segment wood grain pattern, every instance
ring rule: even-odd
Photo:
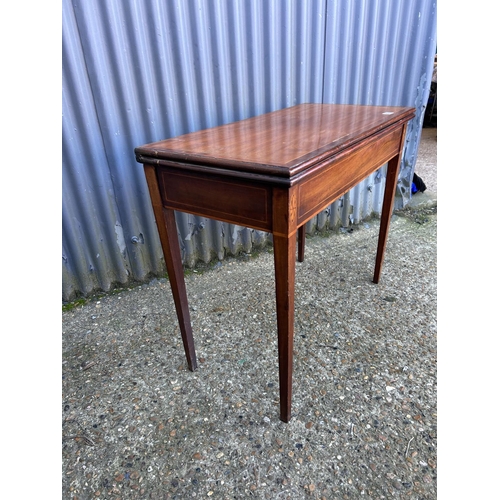
[[[301,104],[292,107],[225,125],[188,134],[139,147],[135,151],[140,162],[148,158],[151,163],[156,159],[176,160],[182,162],[207,165],[215,165],[220,168],[252,173],[263,173],[290,178],[329,156],[336,154],[362,140],[399,121],[411,118],[414,108],[324,104]]]

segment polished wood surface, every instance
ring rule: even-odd
[[[287,423],[291,418],[292,398],[295,256],[298,235],[298,262],[304,261],[305,223],[387,161],[388,168],[373,282],[379,283],[407,123],[414,115],[414,108],[320,104],[303,104],[244,120],[135,148],[137,161],[143,163],[167,267],[188,365],[191,370],[196,369],[196,358],[174,214],[175,209],[273,233],[280,389],[280,419]]]
[[[292,177],[329,156],[337,153],[391,125],[412,116],[412,108],[322,104],[303,104],[225,125],[188,134],[136,148],[136,153],[140,162],[144,159],[159,159],[177,160],[183,163],[214,165],[219,168],[252,173],[270,174],[274,176]]]

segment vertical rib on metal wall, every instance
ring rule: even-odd
[[[390,0],[333,0],[328,3],[328,19],[325,42],[325,80],[323,102],[332,103],[396,106],[415,106],[417,115],[409,124],[395,203],[396,209],[404,206],[411,196],[411,183],[429,90],[436,47],[436,1],[408,0],[402,2]],[[372,209],[378,213],[381,207],[384,183],[378,172],[361,183],[351,193],[355,198],[352,221],[357,222]]]
[[[134,159],[135,146],[238,120],[304,102],[336,102],[413,105],[422,113],[426,102],[435,45],[435,4],[428,0],[397,2],[386,0],[169,0],[122,2],[118,0],[63,0],[63,300],[101,290],[108,290],[115,284],[123,284],[163,272],[162,254],[142,168]],[[267,244],[269,234],[188,214],[176,213],[184,262],[189,265]],[[379,210],[384,177],[383,168],[311,221],[310,227],[347,225]],[[417,121],[408,137],[407,169],[412,170],[420,129]]]

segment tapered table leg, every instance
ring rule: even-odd
[[[280,419],[285,422],[289,421],[291,417],[292,389],[293,357],[294,313],[295,254],[296,245],[296,234],[291,237],[273,236],[275,270],[278,341],[280,399]]]
[[[174,211],[169,209],[164,209],[164,214],[166,226],[167,240],[167,251],[164,250],[166,264],[177,314],[180,326],[182,339],[185,353],[189,369],[193,372],[197,367],[197,363],[195,351],[186,290],[184,278],[184,272],[181,257]]]
[[[155,171],[153,166],[148,165],[144,166],[154,212],[167,269],[169,279],[171,287],[180,328],[185,353],[189,370],[194,371],[197,367],[197,363],[191,324],[181,256],[174,211],[170,209],[164,209],[162,205]]]
[[[388,161],[388,165],[386,182],[380,224],[378,243],[373,283],[378,283],[380,278],[389,229],[390,221],[392,215],[395,193],[397,182],[401,155],[399,154]]]
[[[306,237],[305,224],[303,224],[298,230],[298,260],[299,262],[303,262],[305,257],[305,241]]]

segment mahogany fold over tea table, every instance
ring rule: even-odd
[[[195,214],[272,233],[273,237],[277,318],[280,399],[280,419],[287,423],[291,418],[294,312],[295,252],[298,231],[298,261],[304,260],[305,223],[370,174],[388,162],[373,283],[379,281],[408,121],[414,117],[415,108],[324,104],[302,104],[244,120],[145,145],[135,149],[137,161],[143,164],[170,281],[189,370],[195,370],[197,365],[174,210]]]

